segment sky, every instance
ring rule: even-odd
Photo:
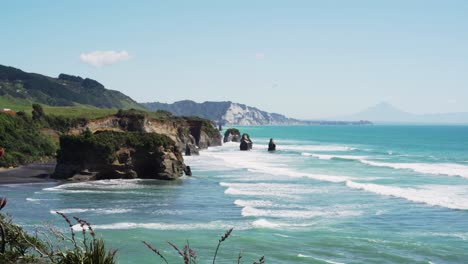
[[[409,112],[424,113],[468,112],[468,14],[468,1],[393,0],[385,1],[277,1],[273,0],[257,1],[176,1],[87,1],[32,1],[15,0],[0,2],[0,64],[16,67],[28,72],[34,72],[52,76],[64,73],[96,79],[110,89],[121,91],[139,102],[171,102],[187,99],[198,101],[234,101],[296,118],[314,119],[348,115],[384,101]]]

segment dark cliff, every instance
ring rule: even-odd
[[[149,118],[145,112],[134,110],[129,110],[125,111],[120,111],[116,115],[90,120],[85,123],[70,129],[69,134],[78,135],[89,129],[92,133],[100,131],[135,132],[156,133],[166,135],[174,141],[181,151],[189,143],[201,149],[205,149],[211,146],[220,146],[222,143],[222,138],[219,132],[209,120],[195,117],[178,117],[166,116],[159,118]]]
[[[103,131],[92,134],[89,130],[81,135],[65,135],[60,138],[60,149],[57,156],[57,164],[53,177],[59,179],[67,179],[77,174],[91,174],[93,180],[122,178],[126,179],[141,178],[171,180],[182,176],[184,171],[190,176],[190,170],[184,163],[183,158],[178,148],[173,140],[166,136],[154,133],[126,132]]]
[[[93,179],[128,178],[174,179],[182,176],[184,172],[189,175],[191,169],[185,165],[181,152],[188,147],[193,149],[189,152],[195,154],[201,149],[221,145],[221,136],[216,128],[208,120],[197,118],[189,118],[165,116],[160,118],[149,118],[145,112],[133,110],[121,111],[114,115],[87,121],[70,129],[67,134],[60,138],[60,149],[58,153],[56,170],[54,174],[55,178],[65,179],[82,172],[93,174]]]

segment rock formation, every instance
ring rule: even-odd
[[[184,162],[181,151],[185,151],[185,155],[197,155],[200,149],[221,145],[221,136],[219,132],[210,121],[194,117],[181,117],[163,116],[159,118],[149,118],[147,113],[135,110],[120,110],[118,114],[84,122],[70,129],[67,134],[60,138],[60,149],[57,156],[57,165],[53,177],[59,179],[67,179],[77,174],[87,173],[91,175],[90,179],[135,178],[144,178],[169,180],[178,178],[184,173],[191,176],[191,170]]]
[[[223,143],[230,142],[240,142],[241,137],[240,132],[238,129],[232,128],[228,128],[230,129],[227,129],[224,135]]]
[[[276,145],[273,140],[272,137],[269,142],[268,149],[268,151],[275,151],[276,149]]]
[[[222,146],[222,139],[220,133],[209,120],[193,117],[173,117],[169,116],[160,118],[149,118],[146,113],[135,110],[121,111],[116,115],[90,120],[84,124],[71,129],[68,134],[78,135],[89,129],[93,133],[100,131],[135,132],[157,133],[166,135],[174,141],[178,147],[182,151],[186,149],[187,144],[191,145],[191,155],[198,155],[198,149],[205,149],[211,146]]]
[[[242,137],[240,144],[240,150],[243,151],[251,150],[253,144],[248,134],[243,134]]]
[[[195,155],[199,155],[199,148],[195,145],[191,143],[186,143],[185,151],[185,155],[188,156]]]
[[[67,179],[77,174],[85,174],[92,175],[91,180],[123,178],[128,179],[138,178],[172,180],[182,176],[184,172],[190,176],[191,174],[190,168],[184,164],[183,158],[175,142],[166,136],[154,133],[126,132],[103,131],[92,134],[89,130],[82,135],[75,136],[71,135],[65,135],[60,138],[60,149],[57,156],[57,163],[55,171],[52,177],[58,179]]]

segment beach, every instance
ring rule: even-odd
[[[0,184],[14,184],[31,183],[52,182],[56,180],[49,178],[50,174],[53,173],[55,166],[55,162],[51,162],[47,163],[35,163],[21,166],[13,168],[0,168]]]

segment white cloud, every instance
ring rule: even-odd
[[[257,59],[261,59],[265,58],[265,54],[261,52],[257,52],[255,55],[256,60]]]
[[[80,56],[80,60],[95,67],[101,67],[106,65],[110,65],[118,62],[121,61],[127,60],[132,58],[127,51],[124,50],[120,51],[116,51],[111,50],[107,51],[94,51],[87,53],[82,53]]]

